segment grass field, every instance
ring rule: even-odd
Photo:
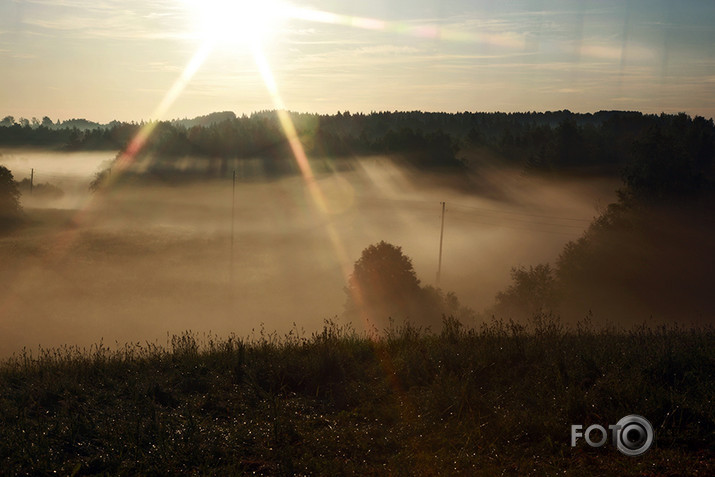
[[[388,327],[378,338],[368,338],[349,327],[326,321],[323,331],[308,336],[297,328],[283,337],[260,330],[246,338],[184,334],[167,338],[167,344],[133,343],[116,350],[99,344],[88,349],[64,348],[17,354],[0,366],[0,467],[3,475],[188,474],[345,475],[713,475],[715,447],[715,333],[713,329],[656,328],[594,329],[586,322],[567,330],[552,316],[537,316],[526,326],[495,320],[475,330],[447,318],[441,331],[433,334],[406,324]],[[582,439],[574,449],[570,444],[571,424],[611,424],[628,414],[642,414],[654,425],[654,446],[638,458],[621,455],[610,440],[601,448],[589,448]]]

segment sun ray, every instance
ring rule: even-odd
[[[260,73],[274,104],[278,118],[300,171],[305,182],[312,200],[319,212],[323,215],[328,215],[328,207],[323,193],[316,179],[305,151],[297,132],[278,90],[276,82],[266,58],[258,44],[254,42],[252,49],[253,55]],[[341,265],[348,261],[348,256],[336,231],[330,222],[326,222],[329,237],[335,248]]]
[[[251,43],[253,56],[260,74],[276,109],[279,121],[289,143],[292,152],[315,207],[322,216],[329,218],[329,213],[325,197],[316,179],[303,146],[281,96],[276,81],[266,57],[257,39]],[[416,413],[410,399],[405,390],[396,372],[392,359],[383,347],[377,342],[375,352],[383,372],[400,401],[400,418],[406,421],[414,420]],[[352,263],[345,249],[344,243],[334,225],[330,220],[326,220],[324,224],[326,233],[331,244],[344,277],[348,277],[351,272]],[[365,306],[365,302],[362,290],[358,287],[351,288],[352,298],[360,310],[360,317],[366,334],[375,341],[379,340],[379,330],[374,326],[377,322],[369,307]],[[368,21],[365,26],[373,26]]]
[[[180,75],[174,82],[150,116],[151,120],[144,124],[131,140],[126,148],[120,153],[115,161],[111,175],[106,176],[102,186],[106,187],[116,181],[135,161],[137,156],[141,151],[157,126],[157,121],[164,119],[167,112],[186,87],[213,49],[214,41],[207,40],[198,49]]]
[[[304,148],[280,94],[273,74],[266,58],[257,42],[254,41],[252,50],[253,56],[263,80],[275,106],[279,121],[288,141],[293,154],[314,205],[322,216],[329,217],[329,211],[324,194],[317,182]],[[344,277],[349,277],[352,263],[346,250],[343,241],[332,222],[328,219],[324,223],[326,233],[333,249]],[[373,317],[363,312],[361,316],[365,331],[374,337],[373,329],[375,321]],[[360,289],[355,289],[353,298],[358,305],[364,303]],[[361,306],[362,311],[369,308]]]
[[[148,121],[133,137],[126,148],[120,152],[114,162],[111,174],[106,175],[95,194],[86,200],[83,206],[79,208],[72,218],[72,224],[77,225],[85,223],[91,216],[90,212],[97,207],[101,197],[101,192],[118,179],[121,175],[134,161],[150,137],[157,124],[155,121]],[[166,113],[201,66],[212,49],[213,45],[209,42],[205,42],[200,47],[150,116],[157,119],[163,118]],[[54,263],[62,258],[76,241],[78,237],[78,227],[72,227],[59,232],[54,238],[43,259],[48,263]]]
[[[206,40],[199,48],[189,62],[152,114],[150,118],[157,119],[163,119],[167,111],[186,87],[190,81],[204,62],[215,46],[215,42],[211,40]]]

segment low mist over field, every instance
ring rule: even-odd
[[[449,186],[449,179],[427,176],[382,157],[367,157],[350,163],[343,172],[319,174],[315,180],[326,202],[327,213],[319,209],[300,175],[273,180],[237,179],[235,193],[233,275],[231,271],[232,180],[123,184],[92,195],[86,189],[94,173],[112,154],[15,153],[4,153],[2,158],[19,181],[31,166],[41,182],[44,169],[85,186],[68,191],[58,202],[37,200],[25,193],[22,199],[30,225],[0,238],[1,281],[7,285],[0,292],[0,315],[5,327],[0,342],[0,354],[7,355],[26,346],[87,345],[103,338],[105,343],[164,340],[167,334],[186,330],[247,335],[265,325],[266,331],[288,332],[294,325],[312,333],[327,319],[341,315],[346,298],[344,288],[353,264],[366,246],[383,240],[402,247],[423,284],[436,284],[442,200],[446,202],[441,289],[455,292],[463,304],[480,311],[493,304],[495,294],[509,283],[510,267],[554,260],[566,241],[578,238],[601,207],[614,199],[615,179],[542,179],[506,169],[484,169],[473,180],[480,186],[470,193]]]
[[[489,1],[346,2],[289,0],[129,2],[2,2],[0,11],[0,286],[0,474],[413,475],[575,474],[580,475],[712,475],[715,376],[715,240],[715,2],[697,2]]]
[[[117,154],[113,151],[81,151],[61,153],[54,152],[39,148],[29,149],[11,148],[13,149],[0,149],[0,164],[11,170],[16,181],[30,180],[32,175],[34,185],[50,184],[60,189],[61,194],[56,194],[48,200],[47,194],[43,194],[41,189],[31,194],[29,190],[23,189],[22,203],[24,207],[42,207],[69,209],[82,208],[89,197],[88,190],[88,182],[97,171],[111,162]]]

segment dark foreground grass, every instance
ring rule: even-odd
[[[389,329],[376,341],[328,321],[322,333],[306,337],[296,332],[280,338],[262,333],[249,339],[200,337],[190,333],[172,338],[166,346],[134,344],[112,351],[101,345],[85,351],[67,348],[17,356],[0,366],[0,474],[63,475],[117,474],[286,475],[553,475],[715,475],[715,410],[715,334],[712,329],[640,328],[627,331],[579,329],[567,331],[549,317],[538,317],[527,327],[496,321],[475,331],[449,318],[438,335],[406,325]],[[639,457],[622,456],[609,441],[604,447],[570,446],[570,424],[613,424],[630,413],[642,414],[654,425],[656,436],[654,447]]]

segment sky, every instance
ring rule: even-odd
[[[283,2],[276,0],[231,1],[211,0],[0,0],[0,116],[61,119],[85,118],[99,122],[181,118],[229,110],[241,114],[273,109],[324,113],[397,110],[449,111],[540,111],[568,109],[579,113],[613,109],[715,116],[715,1],[636,1],[363,0],[359,2],[320,0]]]

